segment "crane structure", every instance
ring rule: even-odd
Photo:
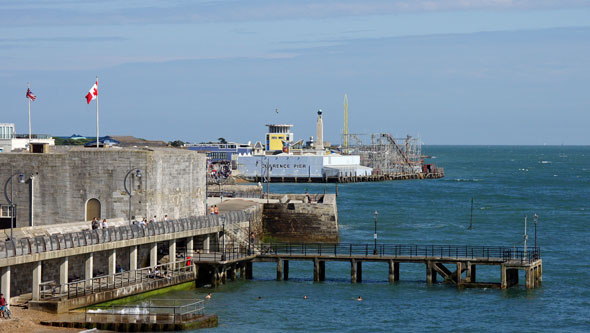
[[[345,94],[344,97],[344,119],[343,134],[342,147],[342,151],[344,154],[348,154],[348,101],[347,94]]]
[[[348,133],[342,140],[347,142],[347,154],[354,155],[359,155],[361,160],[361,165],[373,168],[373,174],[400,174],[411,175],[421,173],[423,160],[421,149],[421,141],[408,135],[406,138],[395,138],[388,133],[356,134]]]

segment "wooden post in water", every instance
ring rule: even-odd
[[[357,264],[357,282],[362,282],[362,261],[359,261],[355,264]]]
[[[253,277],[253,265],[252,261],[247,261],[245,267],[246,275],[245,273],[246,279],[247,279],[251,280]]]
[[[427,261],[426,264],[426,284],[432,284],[433,280],[432,277],[433,274],[432,274],[434,270],[432,268],[432,261]],[[434,272],[435,274],[437,273],[435,272]]]
[[[393,260],[389,260],[389,282],[392,283],[395,281],[395,277],[394,264]]]
[[[313,269],[313,278],[314,282],[318,282],[320,281],[319,268],[319,262],[318,258],[314,258],[313,263],[314,264]]]
[[[282,261],[279,257],[277,260],[277,268],[276,277],[278,281],[281,281],[283,278],[283,270]]]
[[[325,261],[319,261],[319,281],[325,281]]]
[[[284,279],[286,282],[289,278],[289,260],[283,260],[283,269]]]
[[[351,283],[356,283],[357,281],[356,263],[355,259],[351,259]]]

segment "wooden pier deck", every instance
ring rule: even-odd
[[[304,244],[277,243],[263,245],[255,249],[257,254],[253,262],[277,262],[277,280],[288,279],[289,273],[289,261],[313,261],[313,281],[323,281],[325,277],[325,263],[331,261],[340,261],[351,262],[350,278],[352,283],[362,282],[362,262],[381,262],[388,263],[389,269],[389,281],[394,282],[400,280],[400,264],[409,263],[421,263],[425,265],[426,281],[429,285],[436,282],[439,276],[443,283],[453,284],[459,287],[493,287],[505,289],[518,284],[518,270],[523,270],[525,274],[525,284],[527,289],[538,287],[542,282],[542,263],[539,248],[530,248],[526,250],[522,248],[494,246],[461,246],[439,245],[398,245],[382,244],[375,246],[371,244]],[[500,269],[500,283],[479,281],[476,279],[477,265],[498,266]]]

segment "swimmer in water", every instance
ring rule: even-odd
[[[209,294],[204,297],[207,299],[211,299],[212,295],[211,293],[207,293]]]
[[[358,296],[357,301],[362,301],[363,300],[361,296]]]
[[[304,297],[305,300],[308,298],[305,294]]]
[[[262,297],[260,296],[258,296],[258,300],[262,300]]]

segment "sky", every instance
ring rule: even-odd
[[[339,144],[343,127],[343,100],[346,93],[349,101],[349,133],[387,132],[397,137],[419,136],[425,144],[536,145],[590,145],[587,127],[590,120],[590,0],[262,0],[153,1],[1,0],[0,5],[0,122],[16,123],[17,134],[28,132],[27,81],[38,98],[31,105],[33,132],[60,136],[96,134],[96,104],[87,104],[84,97],[99,76],[100,135],[130,135],[153,140],[201,142],[214,141],[221,137],[236,142],[262,141],[266,132],[265,124],[291,123],[296,140],[315,136],[316,110],[323,109],[325,140]]]

